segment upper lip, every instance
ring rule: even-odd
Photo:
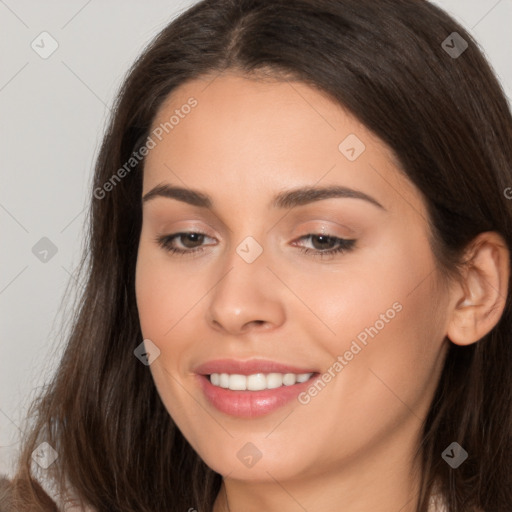
[[[300,367],[269,360],[259,359],[244,360],[226,359],[219,359],[205,362],[194,369],[195,373],[203,375],[210,375],[213,373],[222,373],[248,375],[259,373],[293,373],[297,374],[314,373],[317,371],[310,368],[300,368]]]

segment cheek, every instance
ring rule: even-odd
[[[405,339],[399,332],[406,326],[413,329],[429,322],[430,306],[433,300],[431,288],[434,264],[428,242],[420,230],[413,231],[406,236],[397,229],[390,228],[365,241],[365,245],[340,258],[340,263],[335,265],[310,265],[305,272],[291,266],[278,268],[282,282],[287,283],[299,301],[291,298],[287,305],[288,317],[292,322],[299,322],[303,331],[310,333],[310,339],[321,340],[332,355],[346,349],[352,339],[361,334],[360,339],[371,338],[367,330],[375,326],[379,332],[378,337],[383,338],[384,333],[393,331],[392,326],[399,330],[394,334],[400,339]]]
[[[135,283],[137,304],[142,333],[146,337],[154,340],[158,345],[158,341],[170,336],[172,330],[179,320],[185,316],[192,305],[197,302],[198,296],[202,290],[200,284],[184,271],[180,271],[180,267],[170,263],[168,255],[162,250],[148,247],[148,243],[141,243],[138,254]]]
[[[162,347],[160,340],[163,330],[164,323],[163,319],[166,306],[162,304],[160,290],[157,285],[159,281],[153,264],[147,257],[143,248],[139,246],[136,268],[135,283],[135,293],[140,326],[143,338],[151,340],[161,351]]]
[[[325,364],[332,364],[337,357],[349,350],[350,366],[360,366],[364,370],[354,375],[355,382],[360,382],[374,365],[379,368],[383,367],[390,379],[400,381],[420,370],[430,371],[442,340],[443,319],[440,304],[442,300],[434,286],[436,275],[433,257],[427,240],[421,230],[411,230],[406,238],[402,232],[394,234],[389,231],[378,240],[345,258],[342,264],[329,273],[303,274],[300,279],[290,270],[285,280],[292,285],[297,295],[304,298],[309,310],[307,314],[299,314],[298,308],[293,315],[295,321],[300,322],[301,329],[309,334],[309,338],[317,341],[333,358]]]
[[[336,332],[328,346],[328,351],[334,356],[343,355],[347,362],[334,386],[337,393],[357,398],[351,405],[361,421],[379,411],[384,417],[408,411],[404,403],[421,416],[425,409],[431,389],[437,380],[443,336],[444,317],[442,311],[443,298],[436,292],[434,262],[427,241],[419,235],[416,240],[395,238],[396,242],[372,255],[373,262],[361,262],[361,266],[342,283],[338,283],[340,289],[337,316],[331,315],[330,321]]]
[[[152,341],[160,350],[160,356],[151,364],[150,369],[157,389],[163,401],[171,416],[181,418],[179,411],[181,403],[187,403],[187,396],[182,396],[184,391],[182,385],[177,384],[176,377],[184,367],[183,354],[186,353],[187,337],[179,335],[181,327],[186,324],[191,306],[196,303],[194,286],[187,286],[187,282],[191,280],[185,273],[176,271],[177,267],[170,265],[166,253],[155,249],[142,243],[139,249],[136,270],[135,288],[139,320],[143,337]]]
[[[172,297],[164,290],[174,290],[169,285],[167,276],[160,271],[158,263],[153,262],[149,257],[145,258],[145,251],[139,248],[139,254],[136,271],[136,294],[137,304],[142,333],[145,338],[156,339],[160,338],[163,332],[166,314],[173,310]]]

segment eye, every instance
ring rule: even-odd
[[[205,233],[197,232],[180,232],[168,235],[158,236],[155,240],[165,251],[175,254],[189,255],[203,251],[204,249],[203,243],[206,238],[210,238]],[[315,256],[326,257],[333,256],[337,254],[350,251],[355,247],[356,239],[344,239],[337,237],[330,236],[324,233],[318,234],[309,234],[299,238],[299,240],[310,239],[318,248],[308,248],[300,247],[301,252]],[[181,247],[175,245],[177,241],[180,241]]]
[[[344,239],[337,237],[330,236],[324,233],[320,233],[318,234],[309,234],[302,237],[298,240],[311,239],[313,245],[319,247],[319,249],[315,248],[311,249],[302,247],[300,249],[303,253],[321,257],[331,257],[341,253],[347,252],[354,249],[356,241],[355,239]]]
[[[205,238],[205,237],[209,238],[206,234],[199,232],[180,232],[169,235],[159,236],[155,240],[162,248],[171,253],[184,254],[190,254],[202,251],[204,249],[201,245]],[[175,242],[176,240],[180,240],[183,247],[176,247]]]

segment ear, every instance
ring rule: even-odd
[[[452,308],[446,335],[456,345],[468,345],[479,340],[491,331],[498,322],[503,313],[507,298],[510,268],[510,253],[502,237],[497,232],[485,232],[479,234],[469,245],[462,281],[453,293]]]

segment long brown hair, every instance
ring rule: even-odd
[[[44,440],[56,449],[59,458],[46,471],[62,489],[68,486],[96,511],[150,512],[196,510],[210,512],[221,483],[221,476],[207,466],[185,439],[162,404],[148,368],[137,361],[132,352],[142,340],[135,299],[134,276],[141,222],[142,160],[106,193],[97,193],[146,141],[154,117],[165,98],[178,86],[195,78],[233,69],[255,77],[264,73],[283,80],[297,80],[319,89],[350,111],[392,149],[402,170],[421,192],[428,206],[433,251],[440,270],[449,278],[458,278],[466,245],[482,231],[497,231],[512,248],[512,204],[503,193],[512,183],[512,118],[505,94],[474,39],[444,11],[422,0],[202,0],[180,15],[155,38],[130,70],[118,96],[98,158],[92,187],[87,246],[80,270],[85,282],[58,372],[32,407],[30,428],[23,447],[15,480],[31,483],[31,452]],[[504,312],[495,328],[479,342],[463,347],[451,344],[432,405],[423,426],[423,441],[418,448],[422,462],[422,487],[417,503],[417,512],[426,512],[433,483],[438,481],[450,512],[482,509],[488,512],[512,511],[512,347],[511,284]],[[470,454],[467,460],[454,471],[440,455],[454,440]],[[456,57],[443,42],[456,31],[469,46]],[[449,48],[462,48],[449,39]],[[41,503],[34,492],[34,503]]]

